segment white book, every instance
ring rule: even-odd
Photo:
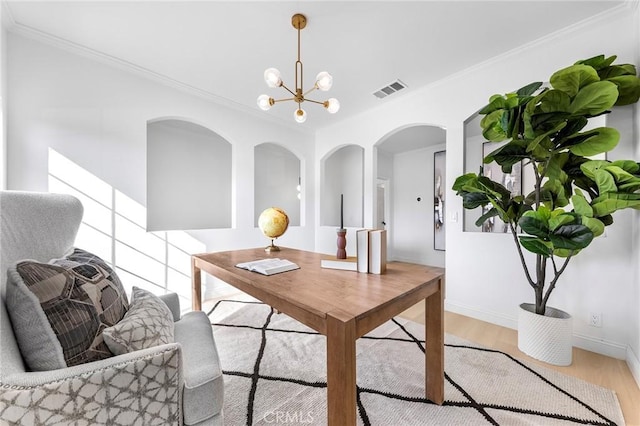
[[[343,270],[352,271],[357,271],[357,264],[356,257],[349,257],[346,259],[321,259],[321,267],[323,268]]]
[[[263,274],[264,275],[271,275],[289,271],[299,269],[298,265],[285,259],[274,258],[272,259],[265,259],[241,263],[237,264],[236,267]]]
[[[356,230],[356,241],[357,263],[357,272],[368,273],[369,271],[369,231],[371,230],[366,229]]]
[[[369,272],[375,274],[382,274],[386,272],[387,254],[386,230],[373,230],[369,232]]]

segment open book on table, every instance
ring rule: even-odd
[[[274,258],[272,259],[264,259],[241,263],[237,264],[236,267],[263,274],[264,275],[271,275],[289,271],[299,269],[298,265],[285,259]]]

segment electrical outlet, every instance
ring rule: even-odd
[[[602,327],[602,314],[600,313],[591,312],[589,315],[589,325],[595,327]]]

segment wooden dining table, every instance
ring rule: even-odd
[[[212,275],[295,319],[326,336],[327,390],[328,425],[347,426],[356,425],[356,340],[420,301],[425,300],[425,397],[438,405],[444,402],[444,296],[445,274],[443,268],[400,262],[389,262],[385,274],[374,274],[322,268],[321,261],[328,255],[289,248],[281,248],[281,251],[268,253],[262,248],[192,254],[192,276],[193,310],[202,310],[202,271]],[[268,276],[235,267],[239,263],[268,258],[281,258],[296,263],[300,268],[295,270]],[[420,373],[421,367],[416,366],[416,373]]]

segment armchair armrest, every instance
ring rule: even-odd
[[[179,321],[181,318],[180,304],[178,295],[175,293],[170,293],[159,296],[165,303],[169,308],[172,313],[174,322]]]
[[[7,377],[0,387],[0,423],[11,425],[27,424],[60,425],[85,423],[89,424],[180,425],[182,421],[181,405],[182,399],[182,380],[181,347],[177,342],[117,356],[99,361],[51,371],[17,373]]]

